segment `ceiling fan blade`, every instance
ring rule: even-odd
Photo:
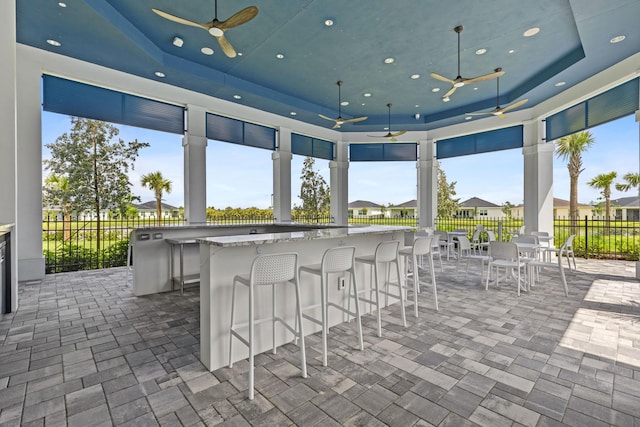
[[[486,115],[495,114],[495,111],[487,111],[485,112],[481,112],[465,113],[465,115]]]
[[[153,12],[166,19],[180,24],[191,26],[204,29],[204,30],[208,30],[209,27],[205,24],[199,23],[182,18],[172,15],[166,12],[162,11],[158,9],[152,8]]]
[[[505,71],[499,71],[472,78],[463,79],[465,83],[472,83],[484,81],[489,80],[500,77],[500,76],[504,75]]]
[[[395,132],[391,134],[391,137],[394,138],[398,136],[400,136],[406,133],[407,132],[406,130],[402,130],[402,131]]]
[[[445,77],[433,72],[429,75],[433,78],[441,81],[446,82],[453,84],[454,84],[455,81],[446,77]]]
[[[442,99],[450,97],[456,90],[457,88],[456,86],[452,86],[452,88],[442,96]]]
[[[227,56],[231,58],[233,58],[237,56],[236,52],[232,46],[223,34],[223,35],[219,36],[215,36],[222,50],[225,54]]]
[[[250,6],[241,10],[225,21],[219,22],[216,26],[223,31],[243,24],[251,20],[257,16],[259,9],[255,6]]]
[[[318,114],[319,116],[320,117],[326,120],[335,121],[336,121],[336,119],[328,117],[322,114]]]
[[[397,138],[396,140],[395,136],[392,136],[390,139],[391,142],[397,142]]]
[[[363,121],[367,119],[369,117],[365,116],[361,116],[363,117],[359,117],[348,119],[341,119],[342,123],[351,123]]]
[[[498,118],[503,119],[507,118],[506,117],[506,116],[503,111],[502,112],[495,114]]]
[[[510,110],[517,108],[525,104],[528,100],[529,99],[524,99],[520,101],[519,101],[505,107],[501,110],[502,112],[503,113]]]

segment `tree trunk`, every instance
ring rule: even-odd
[[[571,234],[577,234],[578,209],[577,208],[578,204],[577,200],[578,188],[578,176],[570,176],[570,201],[569,214]]]

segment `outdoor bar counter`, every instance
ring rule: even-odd
[[[356,256],[374,253],[377,243],[388,240],[398,240],[403,247],[406,232],[412,229],[405,227],[375,226],[352,226],[348,227],[308,229],[297,231],[207,237],[196,239],[200,244],[200,324],[201,360],[209,370],[215,370],[228,364],[229,329],[233,278],[236,274],[249,272],[252,262],[257,255],[287,252],[298,252],[300,265],[319,264],[326,249],[341,246],[356,246]],[[319,276],[303,273],[300,278],[302,306],[319,303],[320,295]],[[277,296],[279,314],[293,324],[295,301],[293,287],[289,286],[287,290],[280,286]],[[328,301],[348,306],[348,277],[345,289],[339,289],[337,277],[331,277],[328,286]],[[271,348],[271,326],[266,323],[255,328],[256,355]],[[270,316],[271,306],[270,286],[257,290],[256,301],[263,302],[255,307],[256,317]],[[244,287],[239,287],[236,303],[236,321],[242,322],[248,318],[248,293]],[[368,268],[357,264],[356,273],[359,289],[369,287],[370,273]],[[278,345],[291,341],[294,336],[278,324],[276,330],[276,341]],[[344,314],[337,310],[329,309],[328,325],[335,325],[347,320]],[[234,359],[241,360],[248,356],[247,347],[237,344],[234,348]],[[304,321],[304,335],[318,331],[320,327],[310,322]],[[371,310],[367,304],[361,303],[362,314]],[[282,307],[288,310],[286,316],[281,313]],[[321,312],[310,313],[319,317]],[[354,346],[357,341],[354,329]],[[390,298],[389,303],[396,302]]]

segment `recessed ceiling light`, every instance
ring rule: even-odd
[[[241,52],[237,52],[237,56],[241,56],[244,54]]]
[[[515,53],[515,49],[511,49],[507,52],[510,54],[511,54]]]
[[[385,131],[390,129],[388,127],[384,127],[383,130],[385,130]]]
[[[365,103],[360,104],[363,106],[364,106],[367,104]]]
[[[62,8],[66,8],[67,6],[67,4],[63,2],[58,2],[58,6]]]
[[[465,116],[465,120],[470,120],[473,118],[471,116],[467,116],[466,118]]]
[[[440,88],[436,87],[431,90],[433,92],[439,92],[440,90]]]
[[[342,106],[348,106],[349,104],[349,102],[347,101],[343,101],[339,104]]]
[[[487,49],[483,48],[481,48],[475,51],[476,56],[477,55],[482,55],[486,53],[487,51]]]
[[[421,105],[417,104],[416,103],[415,108],[419,108],[420,106]]]
[[[610,43],[615,44],[613,43],[618,43],[624,40],[625,40],[626,36],[622,35],[620,35],[615,37],[614,37],[610,39]]]
[[[386,64],[392,64],[394,62],[394,58],[390,57],[386,58],[384,60],[385,65]]]
[[[410,77],[410,78],[415,80],[420,78],[420,74],[412,74]]]
[[[184,43],[183,39],[177,36],[173,38],[172,43],[174,46],[178,47],[182,47]]]
[[[204,47],[202,48],[201,49],[201,53],[205,55],[213,55],[214,52],[213,49],[212,49],[208,47]]]
[[[165,73],[158,71],[157,70],[154,74],[158,77],[160,78],[164,78],[166,76]]]
[[[296,116],[297,114],[297,112],[293,111],[291,112],[290,113],[291,116]]]
[[[371,97],[372,95],[371,93],[367,92],[368,93],[364,93],[363,96],[366,97]]]
[[[524,32],[522,36],[529,37],[533,36],[539,33],[540,29],[541,28],[536,27],[532,27]]]
[[[442,101],[445,102],[449,102],[450,100],[450,98],[448,97],[442,98]]]
[[[279,54],[276,54],[276,58],[279,59],[283,59],[284,57],[285,56],[281,53],[277,53]]]
[[[331,19],[327,19],[324,21],[324,25],[328,27],[330,27],[334,25],[334,21]]]
[[[236,94],[237,95],[233,95],[233,98],[238,100],[242,98],[241,96]]]
[[[52,39],[49,39],[45,41],[50,45],[58,47],[61,46],[61,43],[57,41]]]
[[[478,87],[474,87],[473,89],[474,91],[478,90]]]
[[[563,86],[567,83],[565,81],[561,81],[554,84],[556,85],[554,86],[559,87]]]

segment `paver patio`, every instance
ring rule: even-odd
[[[333,327],[329,335],[329,367],[322,367],[319,333],[307,338],[308,379],[300,378],[298,348],[291,343],[279,348],[277,354],[263,353],[256,358],[256,398],[247,401],[247,361],[209,373],[199,361],[199,295],[197,287],[188,288],[182,298],[177,292],[136,298],[124,283],[124,268],[49,275],[41,282],[20,284],[20,310],[0,319],[0,426],[186,425],[379,425],[598,426],[603,425],[640,426],[640,286],[635,277],[635,263],[620,261],[578,260],[578,272],[566,272],[571,295],[565,298],[557,275],[544,276],[533,290],[517,298],[514,286],[507,284],[485,290],[475,265],[467,276],[457,270],[455,262],[445,262],[445,272],[436,271],[440,312],[434,312],[428,283],[419,297],[420,317],[416,320],[411,309],[407,311],[408,328],[401,327],[399,303],[384,310],[382,339],[375,335],[375,316],[364,316],[365,351],[357,351],[354,322]]]

